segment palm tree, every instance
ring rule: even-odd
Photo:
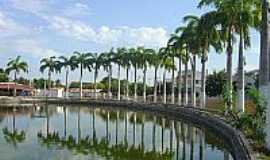
[[[261,3],[262,17],[261,26],[261,32],[260,30],[261,36],[261,45],[260,60],[259,87],[261,88],[259,88],[263,96],[267,97],[268,94],[269,96],[269,66],[270,62],[269,61],[270,45],[269,41],[270,43],[269,26],[270,28],[269,21],[270,16],[269,7],[269,1],[267,0],[262,0]],[[267,131],[266,139],[269,139],[267,140],[265,145],[269,150],[270,148],[270,140],[269,142],[270,133],[268,132]],[[267,114],[268,112],[267,118],[268,120],[270,119],[269,110],[269,99],[267,99]],[[270,128],[270,124],[269,121],[268,122],[265,128]]]
[[[130,49],[126,52],[124,52],[122,62],[123,60],[123,66],[126,70],[126,85],[125,83],[126,87],[126,99],[129,100],[129,72],[131,64],[131,55],[132,51]]]
[[[155,51],[152,49],[143,49],[143,51],[141,55],[141,60],[143,61],[141,61],[143,65],[143,101],[146,102],[146,88],[147,90],[146,81],[147,71],[149,59],[151,54],[153,54]]]
[[[166,56],[170,57],[172,61],[172,65],[175,66],[175,48],[176,50],[175,46],[169,44],[170,41],[169,40],[166,48],[165,55],[163,56]],[[175,75],[174,77],[175,73],[175,67],[171,68],[172,72],[171,83],[172,87],[171,85],[172,90],[171,88],[172,92],[171,93],[171,103],[174,104],[175,92],[175,87],[174,89],[175,83],[175,78],[174,80]]]
[[[186,105],[188,104],[188,63],[190,59],[189,54],[190,49],[189,48],[189,43],[190,45],[189,39],[191,35],[190,35],[189,31],[188,26],[181,26],[176,29],[175,34],[179,34],[179,43],[182,45],[184,57],[183,58],[183,62],[185,65],[184,83],[184,99],[183,104]]]
[[[167,93],[166,84],[166,72],[169,71],[173,70],[175,69],[175,65],[173,61],[173,58],[166,55],[167,53],[167,48],[161,48],[161,53],[163,56],[162,60],[161,67],[163,67],[164,71],[163,72],[163,103],[166,104],[167,98],[166,93],[167,95],[166,91]]]
[[[133,48],[129,49],[129,50],[131,57],[131,63],[134,68],[134,101],[137,101],[137,70],[140,68],[142,68],[142,62],[141,58],[142,58],[141,56],[143,49],[142,47],[140,47],[136,48],[137,49]]]
[[[236,33],[239,34],[239,53],[238,74],[238,103],[237,107],[239,111],[244,111],[244,53],[243,55],[244,49],[250,46],[249,28],[254,27],[258,28],[258,21],[260,13],[255,6],[257,2],[250,0],[233,1],[233,0],[226,1],[216,0],[202,0],[199,5],[200,8],[205,5],[209,5],[213,4],[216,9],[214,18],[216,22],[221,28],[224,40],[227,46],[226,51],[227,49],[227,71],[228,87],[232,93],[232,59],[233,45]],[[230,96],[228,107],[232,110],[232,96]]]
[[[269,9],[269,4],[268,0],[262,0],[261,3],[262,16],[261,25],[261,44],[260,63],[260,69],[259,80],[260,88],[262,91],[263,93],[263,87],[264,89],[266,85],[267,87],[269,83],[269,60],[268,55],[270,51],[270,43],[269,26],[269,20],[270,16]],[[268,93],[268,90],[265,92]],[[265,94],[264,92],[263,94]]]
[[[17,91],[16,85],[17,81],[17,76],[21,71],[23,72],[27,72],[28,64],[24,61],[21,60],[21,56],[18,56],[14,59],[10,59],[8,63],[7,62],[7,66],[6,70],[7,74],[9,74],[14,71],[14,91],[13,93],[15,97],[17,95],[16,91]]]
[[[77,69],[77,63],[76,65],[74,57],[70,57],[60,56],[59,58],[60,62],[59,64],[60,72],[62,68],[64,68],[66,72],[65,75],[65,98],[69,97],[68,96],[68,81],[69,73],[70,69],[71,71],[75,70],[76,67]]]
[[[112,67],[113,55],[115,54],[113,50],[113,48],[109,51],[111,52],[106,53],[102,53],[104,54],[103,61],[103,66],[104,70],[108,73],[108,94],[110,100],[112,97],[111,87],[112,73]]]
[[[198,38],[200,42],[201,54],[201,66],[202,64],[201,71],[201,85],[200,102],[200,106],[201,108],[205,108],[206,100],[206,93],[205,89],[206,79],[206,72],[207,68],[208,54],[211,46],[212,47],[214,48],[216,52],[220,53],[222,50],[222,46],[220,34],[219,30],[217,30],[217,27],[215,23],[215,12],[208,12],[200,17],[198,24]]]
[[[40,61],[41,67],[40,65],[40,70],[43,74],[45,70],[48,70],[48,84],[49,82],[48,88],[50,91],[51,87],[51,77],[52,73],[59,71],[59,65],[60,67],[59,63],[60,63],[57,59],[56,61],[56,57],[54,56],[48,58],[44,58]]]
[[[181,36],[179,36],[176,34],[172,34],[170,39],[169,39],[168,43],[173,46],[174,50],[174,56],[178,58],[178,77],[177,81],[178,87],[178,105],[182,105],[182,60],[184,59],[185,53],[185,47]]]
[[[93,66],[89,65],[89,61],[90,59],[91,53],[80,53],[76,51],[75,51],[73,56],[71,57],[74,59],[77,66],[80,67],[80,97],[82,100],[83,94],[82,90],[83,88],[82,80],[83,76],[83,70],[87,68],[88,68],[89,71],[91,71],[91,67]]]
[[[245,108],[245,97],[244,68],[244,49],[246,49],[251,46],[250,45],[250,35],[249,31],[251,27],[258,28],[258,23],[256,23],[259,16],[259,12],[254,12],[254,5],[253,1],[249,0],[247,1],[241,0],[240,2],[235,5],[238,5],[240,9],[238,15],[238,24],[236,30],[239,35],[239,48],[238,77],[238,88],[237,86],[238,92],[238,101],[237,110],[241,112],[244,112]]]
[[[105,54],[101,54],[99,55],[96,53],[92,54],[91,55],[91,59],[90,57],[89,64],[90,64],[94,66],[94,85],[95,99],[97,99],[97,81],[98,71],[103,64],[105,59]]]
[[[223,39],[226,46],[227,58],[226,70],[227,72],[227,86],[230,92],[228,103],[226,106],[228,110],[232,110],[233,105],[232,98],[232,88],[233,90],[232,83],[232,61],[233,45],[235,42],[235,35],[237,31],[236,30],[238,26],[239,18],[238,14],[239,12],[239,5],[236,5],[237,2],[232,0],[225,1],[221,0],[201,0],[200,4],[199,2],[199,7],[201,7],[205,5],[209,5],[213,4],[216,9],[215,11],[216,17],[215,16],[216,22],[219,26],[220,26]]]
[[[196,67],[196,56],[201,53],[199,37],[198,38],[199,23],[200,19],[196,16],[189,15],[184,17],[184,22],[188,23],[187,24],[186,33],[185,41],[186,41],[188,51],[191,53],[192,57],[190,60],[192,72],[192,105],[195,106],[196,106]]]
[[[116,53],[114,55],[113,62],[118,65],[118,88],[117,99],[120,100],[121,100],[121,87],[120,89],[121,83],[120,77],[121,73],[121,67],[123,64],[123,55],[125,54],[126,50],[125,48],[118,48]]]
[[[155,69],[154,74],[154,95],[153,93],[154,97],[154,100],[153,100],[155,104],[157,101],[157,89],[158,85],[157,78],[157,73],[160,66],[161,65],[162,57],[160,53],[161,52],[153,52],[150,56],[149,61],[149,65],[154,67],[154,71]]]

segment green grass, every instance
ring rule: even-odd
[[[259,155],[261,156],[257,157],[257,160],[270,160],[270,156],[263,155]]]

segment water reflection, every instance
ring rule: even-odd
[[[160,159],[190,160],[197,159],[203,160],[208,159],[219,159],[223,157],[230,160],[231,156],[226,150],[221,140],[203,129],[199,129],[189,124],[178,121],[169,120],[162,117],[145,114],[138,112],[129,112],[118,110],[113,110],[110,108],[78,107],[70,106],[45,106],[43,107],[33,107],[26,111],[18,110],[10,113],[2,109],[0,112],[4,117],[0,125],[6,143],[13,144],[13,147],[19,143],[30,148],[37,151],[44,159],[59,157],[66,159],[72,159],[78,155],[77,159],[89,159],[89,157],[99,157],[99,159],[145,159],[149,160]],[[28,151],[23,152],[16,152],[15,159],[22,159],[31,155],[26,155]],[[13,148],[11,147],[3,147],[0,138],[0,147],[7,152]],[[20,119],[18,126],[21,130],[16,129],[16,117]],[[12,126],[4,127],[9,124],[9,119],[12,119]],[[20,150],[24,150],[24,148],[16,147]],[[27,126],[23,123],[29,123]],[[24,156],[19,154],[25,154]]]
[[[12,108],[12,130],[9,130],[7,126],[2,129],[2,132],[6,141],[6,142],[11,144],[16,148],[18,144],[23,142],[25,139],[25,133],[22,129],[22,131],[17,130],[16,127],[16,118],[15,114],[16,108]]]

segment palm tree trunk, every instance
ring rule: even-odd
[[[96,100],[97,98],[97,77],[98,71],[96,67],[95,66],[94,77],[94,94]]]
[[[262,26],[261,33],[261,45],[260,62],[260,66],[259,83],[260,91],[265,98],[266,96],[267,104],[268,104],[266,108],[266,122],[265,133],[267,133],[266,138],[266,149],[267,147],[270,151],[270,131],[269,133],[270,127],[270,108],[269,87],[270,89],[269,76],[270,72],[269,71],[270,59],[269,55],[270,51],[270,39],[269,35],[270,31],[269,22],[270,16],[269,7],[269,3],[267,0],[263,0],[262,3],[262,23],[261,28]]]
[[[109,99],[112,99],[112,94],[111,87],[112,73],[112,68],[110,65],[109,69],[109,73],[108,78],[109,76],[108,80],[109,78],[108,82],[109,80],[108,85],[108,93]]]
[[[185,95],[184,96],[185,100],[184,98],[184,105],[187,105],[188,103],[188,52],[186,52],[186,56],[185,69],[184,84]]]
[[[117,111],[116,124],[116,135],[115,133],[116,138],[115,136],[115,142],[117,146],[118,144],[118,130],[119,116],[119,111]]]
[[[18,96],[17,95],[17,71],[15,71],[14,74],[14,97]]]
[[[78,143],[81,139],[81,132],[80,119],[80,107],[78,107],[77,120],[77,128],[78,126],[77,131],[77,137]]]
[[[92,131],[92,137],[94,141],[96,138],[96,111],[94,107],[92,115],[92,124],[93,128]]]
[[[152,135],[152,151],[154,151],[155,153],[156,148],[155,150],[156,146],[156,117],[154,116],[153,122]]]
[[[48,74],[48,84],[49,82],[48,87],[49,95],[47,96],[51,97],[51,71],[49,71]]]
[[[127,67],[126,70],[126,99],[129,100],[129,67]]]
[[[135,111],[133,119],[133,144],[135,148],[136,145],[136,130],[137,116]]]
[[[118,100],[121,100],[121,89],[120,86],[121,88],[120,84],[121,86],[120,82],[121,84],[120,79],[120,65],[118,65],[118,96],[117,94]]]
[[[192,75],[193,73],[192,78],[192,103],[193,107],[196,107],[196,55],[193,55],[193,68],[192,68],[193,70]]]
[[[244,62],[243,45],[243,32],[241,28],[240,34],[239,49],[239,54],[238,71],[238,94],[237,99],[238,97],[237,103],[238,101],[237,110],[237,111],[242,112],[246,111],[245,110],[245,94],[244,77]]]
[[[124,143],[127,144],[128,142],[128,126],[129,114],[127,111],[125,114],[125,130],[124,139]]]
[[[67,108],[66,107],[62,108],[64,109],[64,136],[66,139],[67,131],[67,110],[66,112]]]
[[[15,108],[13,108],[13,115],[12,113],[13,117],[13,120],[12,131],[14,135],[16,128],[16,119],[15,112]]]
[[[49,114],[49,109],[47,104],[46,107],[46,133],[47,137],[48,137],[50,130],[50,120],[49,117],[50,119]]]
[[[142,119],[141,130],[141,143],[142,149],[143,151],[145,146],[144,145],[144,127],[145,119],[144,115],[142,115]]]
[[[207,56],[205,50],[204,53],[202,55],[201,61],[202,65],[201,72],[201,89],[200,98],[201,96],[200,102],[200,106],[201,108],[205,108],[206,104],[206,86],[205,88],[206,82],[206,69],[207,65],[206,67],[207,63],[206,65],[207,61]]]
[[[267,86],[269,82],[269,74],[270,62],[269,58],[270,42],[270,37],[269,35],[270,31],[269,22],[270,14],[268,10],[269,8],[269,3],[266,1],[268,0],[262,0],[262,21],[261,40],[261,44],[260,63],[260,68],[259,81],[260,87],[265,86]]]
[[[174,123],[172,120],[170,123],[170,153],[173,153],[173,142],[174,138],[173,137]]]
[[[158,68],[156,67],[155,68],[154,82],[154,103],[158,102],[157,101],[157,72]]]
[[[199,158],[200,157],[199,159],[201,160],[205,160],[205,134],[203,130],[200,130],[199,132],[200,136],[200,140],[199,151],[199,156],[200,154]]]
[[[186,124],[182,123],[181,124],[181,135],[183,143],[182,141],[183,145],[182,152],[182,158],[185,159],[186,159],[186,133],[185,135],[186,131],[186,127],[184,125]]]
[[[166,98],[167,100],[166,93],[166,89],[167,91],[166,86],[166,71],[164,68],[163,77],[163,103],[166,104]]]
[[[82,80],[83,74],[83,67],[81,63],[80,66],[80,96],[81,100],[83,96],[83,90],[82,92],[83,88]]]
[[[175,102],[175,70],[176,69],[172,68],[172,75],[171,79],[172,83],[171,86],[172,84],[171,89],[172,87],[171,94],[171,103],[174,104]],[[175,65],[175,61],[173,56],[173,67]]]
[[[178,79],[178,105],[182,105],[182,60],[183,59],[179,58],[179,64]]]
[[[165,120],[166,119],[162,118],[162,122],[161,131],[161,147],[162,153],[164,150],[164,136],[165,124]]]
[[[106,122],[106,139],[109,144],[109,123],[110,117],[110,113],[111,112],[107,111]]]
[[[227,86],[229,90],[230,94],[229,99],[227,106],[227,110],[232,110],[232,88],[233,90],[232,83],[232,54],[233,50],[232,45],[232,36],[231,29],[229,29],[228,45],[227,48],[227,68],[226,66],[227,70]]]
[[[194,128],[193,127],[189,128],[191,129],[190,136],[191,136],[190,139],[190,160],[193,160],[194,158],[194,137],[195,139],[194,134]]]
[[[146,102],[146,74],[147,68],[145,65],[143,73],[143,101]]]
[[[68,81],[69,71],[67,67],[66,70],[66,79],[65,92],[65,98],[69,97],[68,96]]]
[[[137,101],[137,65],[135,65],[134,68],[135,72],[134,70],[134,100]]]

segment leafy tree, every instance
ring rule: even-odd
[[[122,88],[121,83],[120,77],[121,73],[121,65],[122,67],[124,63],[123,61],[123,57],[126,52],[127,52],[126,48],[117,48],[117,50],[115,54],[113,56],[113,61],[118,67],[117,78],[118,76],[118,86],[117,99],[120,100],[121,100],[121,86]]]
[[[154,71],[155,69],[154,74],[154,98],[153,100],[155,104],[157,101],[157,93],[158,85],[157,78],[158,70],[160,67],[162,59],[161,54],[158,52],[153,52],[150,56],[149,61],[149,65],[154,67]]]
[[[98,55],[97,53],[93,53],[95,54],[91,54],[90,63],[94,68],[94,83],[95,97],[97,100],[97,82],[98,72],[99,70],[102,66],[104,62],[105,58],[106,55],[103,53]]]
[[[14,59],[10,59],[7,65],[6,71],[8,75],[9,74],[12,72],[14,72],[14,80],[15,84],[14,91],[14,96],[16,96],[17,95],[16,90],[17,90],[16,88],[17,80],[17,76],[21,71],[23,72],[27,72],[28,66],[28,64],[24,61],[21,60],[21,56],[18,56]]]
[[[17,83],[20,84],[29,85],[30,83],[31,82],[27,79],[22,77],[20,77],[17,79]]]
[[[123,66],[126,70],[126,79],[125,83],[126,91],[125,90],[126,94],[126,96],[125,94],[127,100],[129,100],[129,91],[130,93],[129,88],[129,73],[131,65],[131,58],[132,50],[130,49],[128,50],[123,55]]]
[[[83,85],[82,79],[83,77],[83,70],[87,68],[90,72],[92,68],[92,66],[93,65],[89,64],[90,56],[91,58],[91,53],[82,53],[75,51],[73,57],[72,55],[72,60],[73,58],[77,68],[80,68],[80,98],[84,97],[83,96],[83,91],[82,93]]]
[[[52,84],[51,79],[52,72],[53,73],[58,72],[60,70],[59,65],[59,61],[55,59],[57,58],[54,56],[48,58],[44,58],[40,61],[41,67],[40,65],[40,70],[43,74],[46,69],[48,72],[48,79],[49,83],[48,88],[50,89]]]
[[[49,82],[50,81],[46,80],[43,78],[38,79],[34,78],[33,80],[33,84],[34,88],[39,89],[44,89],[45,87],[48,88]],[[45,85],[46,83],[46,87]]]
[[[113,55],[115,54],[113,48],[110,48],[112,49],[108,52],[106,53],[102,53],[104,54],[103,61],[103,65],[102,63],[103,68],[108,74],[108,85],[106,86],[109,98],[110,100],[112,97],[111,87],[112,73],[112,67]]]
[[[66,80],[65,81],[66,85],[65,83],[65,97],[67,97],[68,85],[69,72],[70,70],[72,71],[76,69],[77,68],[77,64],[75,62],[75,57],[70,57],[60,56],[59,59],[60,60],[59,65],[60,73],[63,68],[64,68],[66,72],[65,77]]]
[[[0,82],[8,82],[9,81],[8,74],[3,70],[5,69],[0,68]]]
[[[221,96],[223,88],[226,83],[226,74],[224,70],[218,72],[216,71],[215,71],[211,74],[207,76],[206,85],[206,92],[207,96],[212,97]]]
[[[142,68],[142,63],[141,59],[142,57],[140,56],[142,52],[142,47],[137,47],[139,48],[134,49],[136,48],[131,48],[129,51],[131,55],[131,63],[134,68],[134,100],[137,101],[137,70],[140,68]]]
[[[143,68],[143,87],[144,85],[143,90],[143,101],[146,102],[147,90],[146,78],[147,70],[149,66],[149,59],[151,58],[151,54],[155,53],[156,52],[152,49],[145,49],[143,48],[142,52],[141,57]]]

